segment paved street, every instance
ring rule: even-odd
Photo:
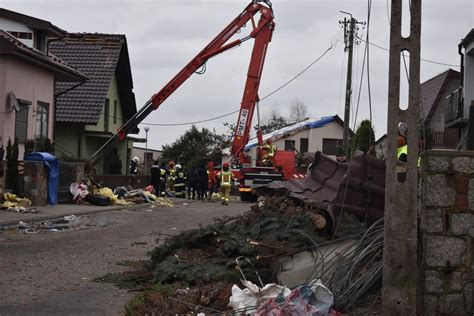
[[[125,269],[115,263],[125,260],[138,260],[146,258],[146,252],[154,248],[159,233],[174,234],[182,230],[198,227],[198,225],[211,223],[213,218],[226,215],[236,215],[249,210],[249,204],[234,201],[227,207],[223,207],[218,203],[191,202],[182,206],[183,200],[172,208],[147,208],[132,210],[117,210],[79,216],[79,226],[73,229],[55,232],[40,232],[36,234],[19,233],[16,229],[4,230],[0,237],[0,315],[114,315],[121,314],[124,306],[134,294],[117,288],[112,285],[92,282],[94,278]]]

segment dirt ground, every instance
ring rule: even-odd
[[[146,252],[153,249],[160,234],[175,234],[180,231],[211,223],[215,217],[241,214],[249,209],[249,204],[235,201],[225,208],[216,202],[185,201],[181,200],[172,208],[149,208],[133,211],[116,211],[80,216],[76,228],[57,232],[40,232],[36,234],[24,234],[15,229],[5,230],[0,234],[0,315],[119,315],[123,313],[124,306],[135,294],[117,288],[110,284],[93,282],[94,279],[108,273],[124,271],[129,268],[116,264],[130,260],[146,259]]]

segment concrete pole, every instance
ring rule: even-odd
[[[420,275],[421,261],[418,246],[418,173],[417,162],[418,158],[420,105],[420,41],[421,19],[421,0],[411,0],[410,12],[411,16],[410,35],[407,39],[401,35],[402,5],[402,0],[392,0],[389,69],[388,117],[387,128],[387,142],[385,208],[385,216],[382,301],[383,315],[414,315],[421,312],[417,307],[419,303],[418,287]],[[406,177],[404,182],[399,182],[396,171],[397,159],[398,122],[407,122],[408,128],[407,136],[408,154],[408,160],[406,164]],[[408,109],[400,110],[400,55],[403,50],[409,51],[410,55],[409,86],[409,102]]]
[[[353,49],[354,35],[356,20],[351,16],[349,23],[349,27],[348,51],[348,63],[347,72],[346,91],[345,102],[344,123],[343,146],[344,151],[347,158],[349,159],[350,157],[349,134],[350,110],[352,90],[352,71]],[[346,19],[344,19],[344,24],[347,25]]]

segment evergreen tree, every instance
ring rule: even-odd
[[[375,136],[373,128],[371,122],[368,120],[363,120],[360,124],[356,132],[354,140],[352,153],[356,151],[354,150],[359,150],[364,152],[368,152],[369,154],[374,156],[375,152],[372,147],[375,142]]]

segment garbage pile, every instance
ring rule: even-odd
[[[27,213],[37,213],[38,211],[31,207],[32,201],[27,198],[21,198],[14,194],[10,193],[5,193],[2,195],[0,195],[0,209],[12,212]]]
[[[221,313],[228,312],[261,315],[302,315],[311,310],[316,315],[336,315],[340,312],[347,312],[367,303],[368,298],[375,299],[379,293],[381,285],[383,222],[377,221],[368,230],[362,224],[358,233],[340,231],[338,235],[347,234],[341,238],[333,239],[332,225],[327,225],[327,215],[320,209],[306,207],[291,197],[259,197],[259,201],[248,212],[236,217],[219,219],[213,224],[193,230],[183,232],[167,239],[150,253],[151,260],[133,281],[143,294],[127,307],[130,315],[146,312],[160,313],[172,311],[178,313]],[[301,257],[303,253],[309,253],[308,270],[298,271]],[[285,283],[285,278],[299,281],[290,285]],[[294,277],[299,272],[301,279]]]
[[[113,189],[103,186],[99,183],[94,182],[89,179],[85,179],[80,183],[72,183],[70,186],[70,192],[73,197],[73,201],[77,204],[90,204],[98,206],[119,205],[125,206],[129,205],[145,203],[153,203],[158,206],[169,207],[173,207],[173,203],[170,199],[159,197],[150,192],[153,191],[148,187],[144,189],[134,189],[130,187],[121,186]]]

